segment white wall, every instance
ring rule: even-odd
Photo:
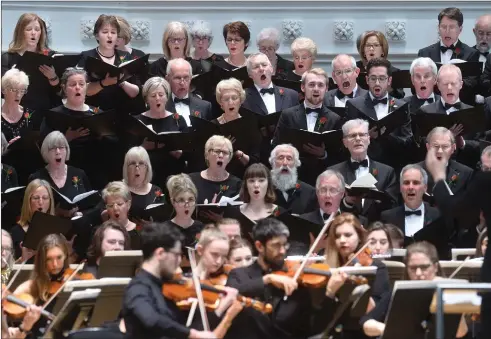
[[[212,51],[223,54],[227,52],[222,36],[222,26],[230,21],[241,20],[247,23],[251,30],[251,44],[247,52],[256,52],[255,37],[262,28],[274,26],[283,32],[283,21],[292,21],[302,27],[301,34],[311,38],[317,43],[319,54],[316,64],[328,69],[328,63],[337,53],[351,53],[357,60],[355,40],[358,35],[365,30],[374,29],[385,32],[387,22],[399,22],[405,25],[405,41],[390,41],[389,59],[398,67],[407,69],[419,49],[437,41],[437,15],[442,8],[450,5],[448,1],[349,1],[325,1],[319,2],[298,0],[293,2],[275,1],[230,1],[226,2],[210,1],[124,1],[120,2],[104,1],[90,2],[68,1],[18,1],[2,1],[2,51],[6,50],[11,39],[18,17],[24,12],[34,12],[46,19],[51,29],[51,46],[54,50],[66,53],[77,52],[95,47],[95,40],[82,40],[81,25],[82,20],[96,20],[99,14],[115,14],[124,16],[130,23],[139,20],[148,25],[148,40],[134,41],[133,46],[152,54],[152,60],[162,53],[161,42],[164,27],[170,21],[182,21],[205,20],[211,22],[215,38],[211,47]],[[453,1],[451,5],[459,7],[464,13],[464,29],[460,39],[471,46],[476,43],[472,30],[476,18],[485,13],[491,13],[491,1]],[[337,21],[347,21],[353,23],[352,41],[336,41],[333,32]],[[279,53],[290,58],[289,41],[282,41]]]

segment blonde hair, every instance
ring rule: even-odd
[[[126,154],[124,159],[123,170],[123,182],[129,186],[128,173],[128,166],[131,161],[143,161],[146,165],[146,171],[144,180],[144,184],[147,184],[151,182],[153,177],[153,172],[151,162],[148,153],[145,148],[140,146],[136,146],[128,150]]]
[[[115,16],[117,21],[119,25],[120,30],[118,36],[124,39],[126,45],[130,42],[132,38],[131,31],[131,27],[128,22],[127,20],[120,16]]]
[[[223,145],[227,148],[231,155],[232,155],[233,151],[233,146],[230,140],[227,138],[223,136],[219,135],[214,135],[207,140],[205,144],[204,151],[204,156],[206,161],[207,161],[207,157],[210,150],[214,148],[217,145]]]
[[[180,194],[188,192],[194,195],[195,199],[196,199],[198,193],[196,187],[191,179],[188,174],[181,173],[181,174],[170,176],[166,184],[170,199],[174,199]]]
[[[164,32],[162,42],[162,46],[164,55],[167,60],[170,60],[171,56],[170,49],[168,45],[168,40],[172,35],[180,33],[184,33],[186,39],[186,43],[184,49],[184,57],[189,57],[191,44],[190,40],[190,36],[187,30],[185,25],[180,22],[175,21],[168,23]]]
[[[26,44],[24,32],[25,28],[33,21],[38,21],[41,29],[41,32],[37,47],[36,48],[36,52],[41,53],[43,49],[47,48],[47,38],[46,25],[43,19],[40,18],[37,14],[31,13],[23,13],[19,18],[16,25],[14,32],[13,39],[9,45],[8,52],[13,53],[20,52],[26,48]]]
[[[215,227],[209,227],[211,228],[204,229],[201,233],[197,246],[199,246],[203,248],[204,249],[211,243],[216,240],[223,240],[229,243],[229,239],[227,235],[219,229]]]
[[[161,77],[152,77],[147,80],[143,86],[142,91],[142,95],[146,103],[147,97],[151,92],[155,90],[160,86],[162,86],[164,90],[167,100],[172,97],[171,96],[171,89],[170,85],[167,80]]]
[[[17,85],[18,86],[25,86],[26,90],[29,85],[29,79],[26,73],[18,69],[14,68],[13,68],[5,72],[5,73],[1,80],[1,85],[3,89],[12,88]]]
[[[308,51],[311,55],[313,59],[315,59],[317,55],[317,47],[315,43],[312,39],[304,37],[299,37],[292,42],[291,47],[291,51],[292,55],[295,53],[303,50]]]
[[[221,98],[222,95],[225,90],[233,90],[237,92],[237,93],[240,97],[241,104],[245,101],[246,95],[244,90],[240,81],[234,78],[229,78],[231,79],[222,80],[217,84],[216,91],[216,99],[218,103],[220,102]]]
[[[28,226],[32,219],[32,217],[35,211],[32,211],[30,202],[34,191],[38,189],[39,187],[43,187],[47,190],[50,201],[50,205],[47,212],[48,214],[53,215],[55,214],[53,193],[50,185],[47,181],[39,179],[35,179],[28,184],[25,191],[22,205],[20,218],[18,224],[23,227]]]
[[[131,195],[131,193],[128,187],[125,182],[119,181],[115,181],[108,183],[102,192],[102,197],[105,203],[108,197],[120,197],[126,201],[127,202],[132,200]]]
[[[41,154],[45,162],[48,163],[48,154],[51,149],[58,147],[65,147],[66,151],[66,161],[70,160],[70,148],[67,140],[64,134],[59,131],[53,131],[46,136],[42,144],[41,149]]]
[[[302,76],[301,81],[302,84],[305,84],[307,76],[310,74],[314,74],[315,75],[324,77],[325,79],[326,86],[327,86],[329,81],[328,76],[324,69],[320,68],[312,68],[312,69],[305,71]]]

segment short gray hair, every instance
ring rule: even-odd
[[[276,49],[278,49],[280,44],[280,34],[278,29],[274,28],[263,28],[259,33],[256,38],[256,43],[259,48],[259,44],[263,41],[272,41],[276,45]]]
[[[209,41],[210,46],[213,40],[213,34],[210,23],[206,21],[200,20],[199,20],[194,22],[194,23],[191,27],[189,32],[192,38],[198,37],[207,37]]]
[[[188,67],[189,71],[189,76],[191,77],[193,76],[192,71],[192,67],[190,63],[186,60],[182,58],[177,58],[169,61],[166,68],[166,73],[169,77],[172,73],[172,67],[181,65],[185,65]]]
[[[368,121],[361,119],[353,119],[344,123],[342,127],[343,136],[347,136],[348,135],[350,130],[356,127],[360,127],[360,126],[366,129],[367,133],[369,129],[369,125]]]
[[[124,159],[123,172],[123,181],[129,186],[128,175],[128,166],[131,161],[141,161],[145,163],[147,169],[146,174],[144,179],[144,183],[147,184],[152,181],[153,173],[151,162],[148,153],[145,148],[140,146],[136,146],[128,150],[126,154]]]
[[[153,91],[157,89],[160,86],[162,86],[166,95],[168,101],[171,97],[171,88],[169,83],[164,78],[160,77],[151,77],[151,78],[147,80],[143,86],[142,91],[142,95],[145,101],[147,100],[147,96]]]
[[[344,193],[345,189],[345,180],[343,176],[339,171],[333,170],[328,169],[323,172],[317,177],[315,186],[316,190],[319,188],[322,178],[327,177],[335,176],[339,180],[340,188]]]
[[[427,173],[420,165],[416,164],[408,164],[401,170],[400,177],[400,182],[402,185],[404,173],[412,169],[419,171],[421,174],[423,183],[426,185],[428,184],[428,175]]]
[[[345,54],[339,54],[332,60],[331,65],[332,70],[334,70],[334,65],[338,60],[339,59],[343,57],[348,57],[350,59],[352,67],[355,68],[357,67],[356,63],[356,59],[352,56]]]
[[[247,58],[246,63],[246,67],[248,74],[250,74],[252,69],[252,64],[253,60],[260,56],[264,56],[266,59],[268,64],[272,67],[271,63],[269,59],[266,54],[259,52],[257,53],[252,54]]]
[[[411,76],[414,75],[414,68],[419,67],[429,67],[431,70],[434,76],[436,77],[438,73],[438,69],[435,63],[431,58],[425,57],[420,57],[413,60],[413,61],[410,67],[410,72]]]
[[[7,150],[8,146],[8,141],[7,141],[5,136],[3,132],[1,134],[1,155],[3,156]]]
[[[485,156],[490,157],[491,155],[491,145],[490,145],[486,147],[485,147],[482,152],[481,155],[481,156]]]
[[[56,147],[66,147],[66,161],[70,160],[70,149],[69,144],[64,134],[59,131],[53,131],[46,136],[42,144],[41,149],[41,154],[45,162],[48,163],[48,154],[50,150]]]
[[[462,80],[462,73],[459,67],[458,67],[453,64],[443,64],[438,71],[437,76],[437,78],[438,80],[441,74],[442,73],[446,71],[452,71],[456,72],[460,79],[461,82]]]
[[[272,151],[269,158],[269,162],[272,167],[275,161],[276,156],[279,151],[283,149],[288,149],[292,151],[294,158],[295,163],[295,167],[299,167],[301,166],[301,162],[299,158],[299,152],[293,145],[289,144],[278,144]]]
[[[18,69],[14,68],[13,68],[9,70],[2,76],[1,83],[2,88],[12,88],[16,85],[26,86],[26,89],[29,85],[29,78],[26,73]]]
[[[245,100],[246,95],[244,90],[240,81],[235,78],[230,78],[225,80],[221,80],[217,85],[216,90],[216,99],[218,103],[220,103],[221,97],[224,91],[227,90],[235,90],[240,97],[241,105]]]
[[[434,128],[427,134],[426,141],[428,143],[430,143],[432,137],[436,134],[448,134],[450,137],[452,145],[453,144],[455,144],[455,138],[452,132],[448,129],[444,127],[438,126]]]

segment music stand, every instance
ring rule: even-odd
[[[99,280],[91,280],[71,281],[66,284],[62,292],[58,295],[55,306],[53,309],[53,314],[58,314],[57,312],[70,296],[75,291],[90,289],[99,289],[100,291],[95,305],[89,321],[89,326],[99,326],[108,321],[113,321],[117,318],[122,307],[124,292],[131,278],[104,278]]]
[[[390,257],[386,258],[384,258],[384,261],[394,261],[403,262],[406,255],[406,249],[392,249],[390,253]]]
[[[388,270],[388,273],[391,285],[392,286],[394,285],[395,281],[402,280],[404,280],[406,267],[404,263],[396,261],[382,261],[386,266]]]
[[[372,289],[375,278],[377,270],[376,266],[361,267],[351,266],[343,267],[338,268],[339,271],[343,271],[349,275],[359,276],[363,276],[367,278],[369,287]],[[341,301],[345,301],[349,299],[351,295],[357,286],[357,285],[349,283],[345,283],[338,291],[338,297]]]
[[[451,250],[451,254],[452,260],[463,260],[468,256],[475,257],[476,252],[476,248],[452,248]]]
[[[386,326],[381,339],[414,339],[435,338],[435,321],[434,317],[430,312],[429,308],[438,285],[461,283],[464,280],[439,280],[437,281],[396,281],[394,285],[393,291],[385,321]],[[449,334],[444,339],[454,339],[461,318],[461,314],[450,314],[445,316],[445,332]]]
[[[135,250],[131,251],[109,251],[105,253],[104,257],[101,258],[100,264],[97,273],[99,278],[113,278],[134,277],[136,269],[140,266],[143,256],[141,250]]]
[[[459,270],[455,275],[454,279],[464,279],[470,282],[477,282],[481,281],[481,269],[483,261],[468,260]],[[445,277],[450,277],[453,273],[464,261],[441,261],[439,262]]]
[[[93,309],[100,292],[100,289],[90,289],[83,291],[77,291],[72,293],[66,302],[62,306],[55,319],[48,327],[43,337],[51,339],[64,338],[64,333],[69,331],[76,330],[83,326],[90,313]]]

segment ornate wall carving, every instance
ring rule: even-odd
[[[406,39],[406,22],[404,21],[387,21],[385,24],[385,35],[388,41],[405,41]]]
[[[82,19],[80,22],[80,31],[81,39],[84,40],[90,40],[95,39],[93,32],[94,25],[96,21],[95,19]]]
[[[333,31],[334,35],[334,39],[337,41],[342,41],[344,42],[349,41],[353,41],[354,31],[354,22],[352,21],[335,21],[334,24],[334,29]]]
[[[303,22],[300,20],[284,20],[282,21],[282,25],[283,39],[287,42],[291,42],[302,35],[303,29]]]
[[[151,27],[151,23],[150,20],[131,20],[130,22],[131,28],[132,40],[137,41],[145,41],[145,42],[150,40]]]

